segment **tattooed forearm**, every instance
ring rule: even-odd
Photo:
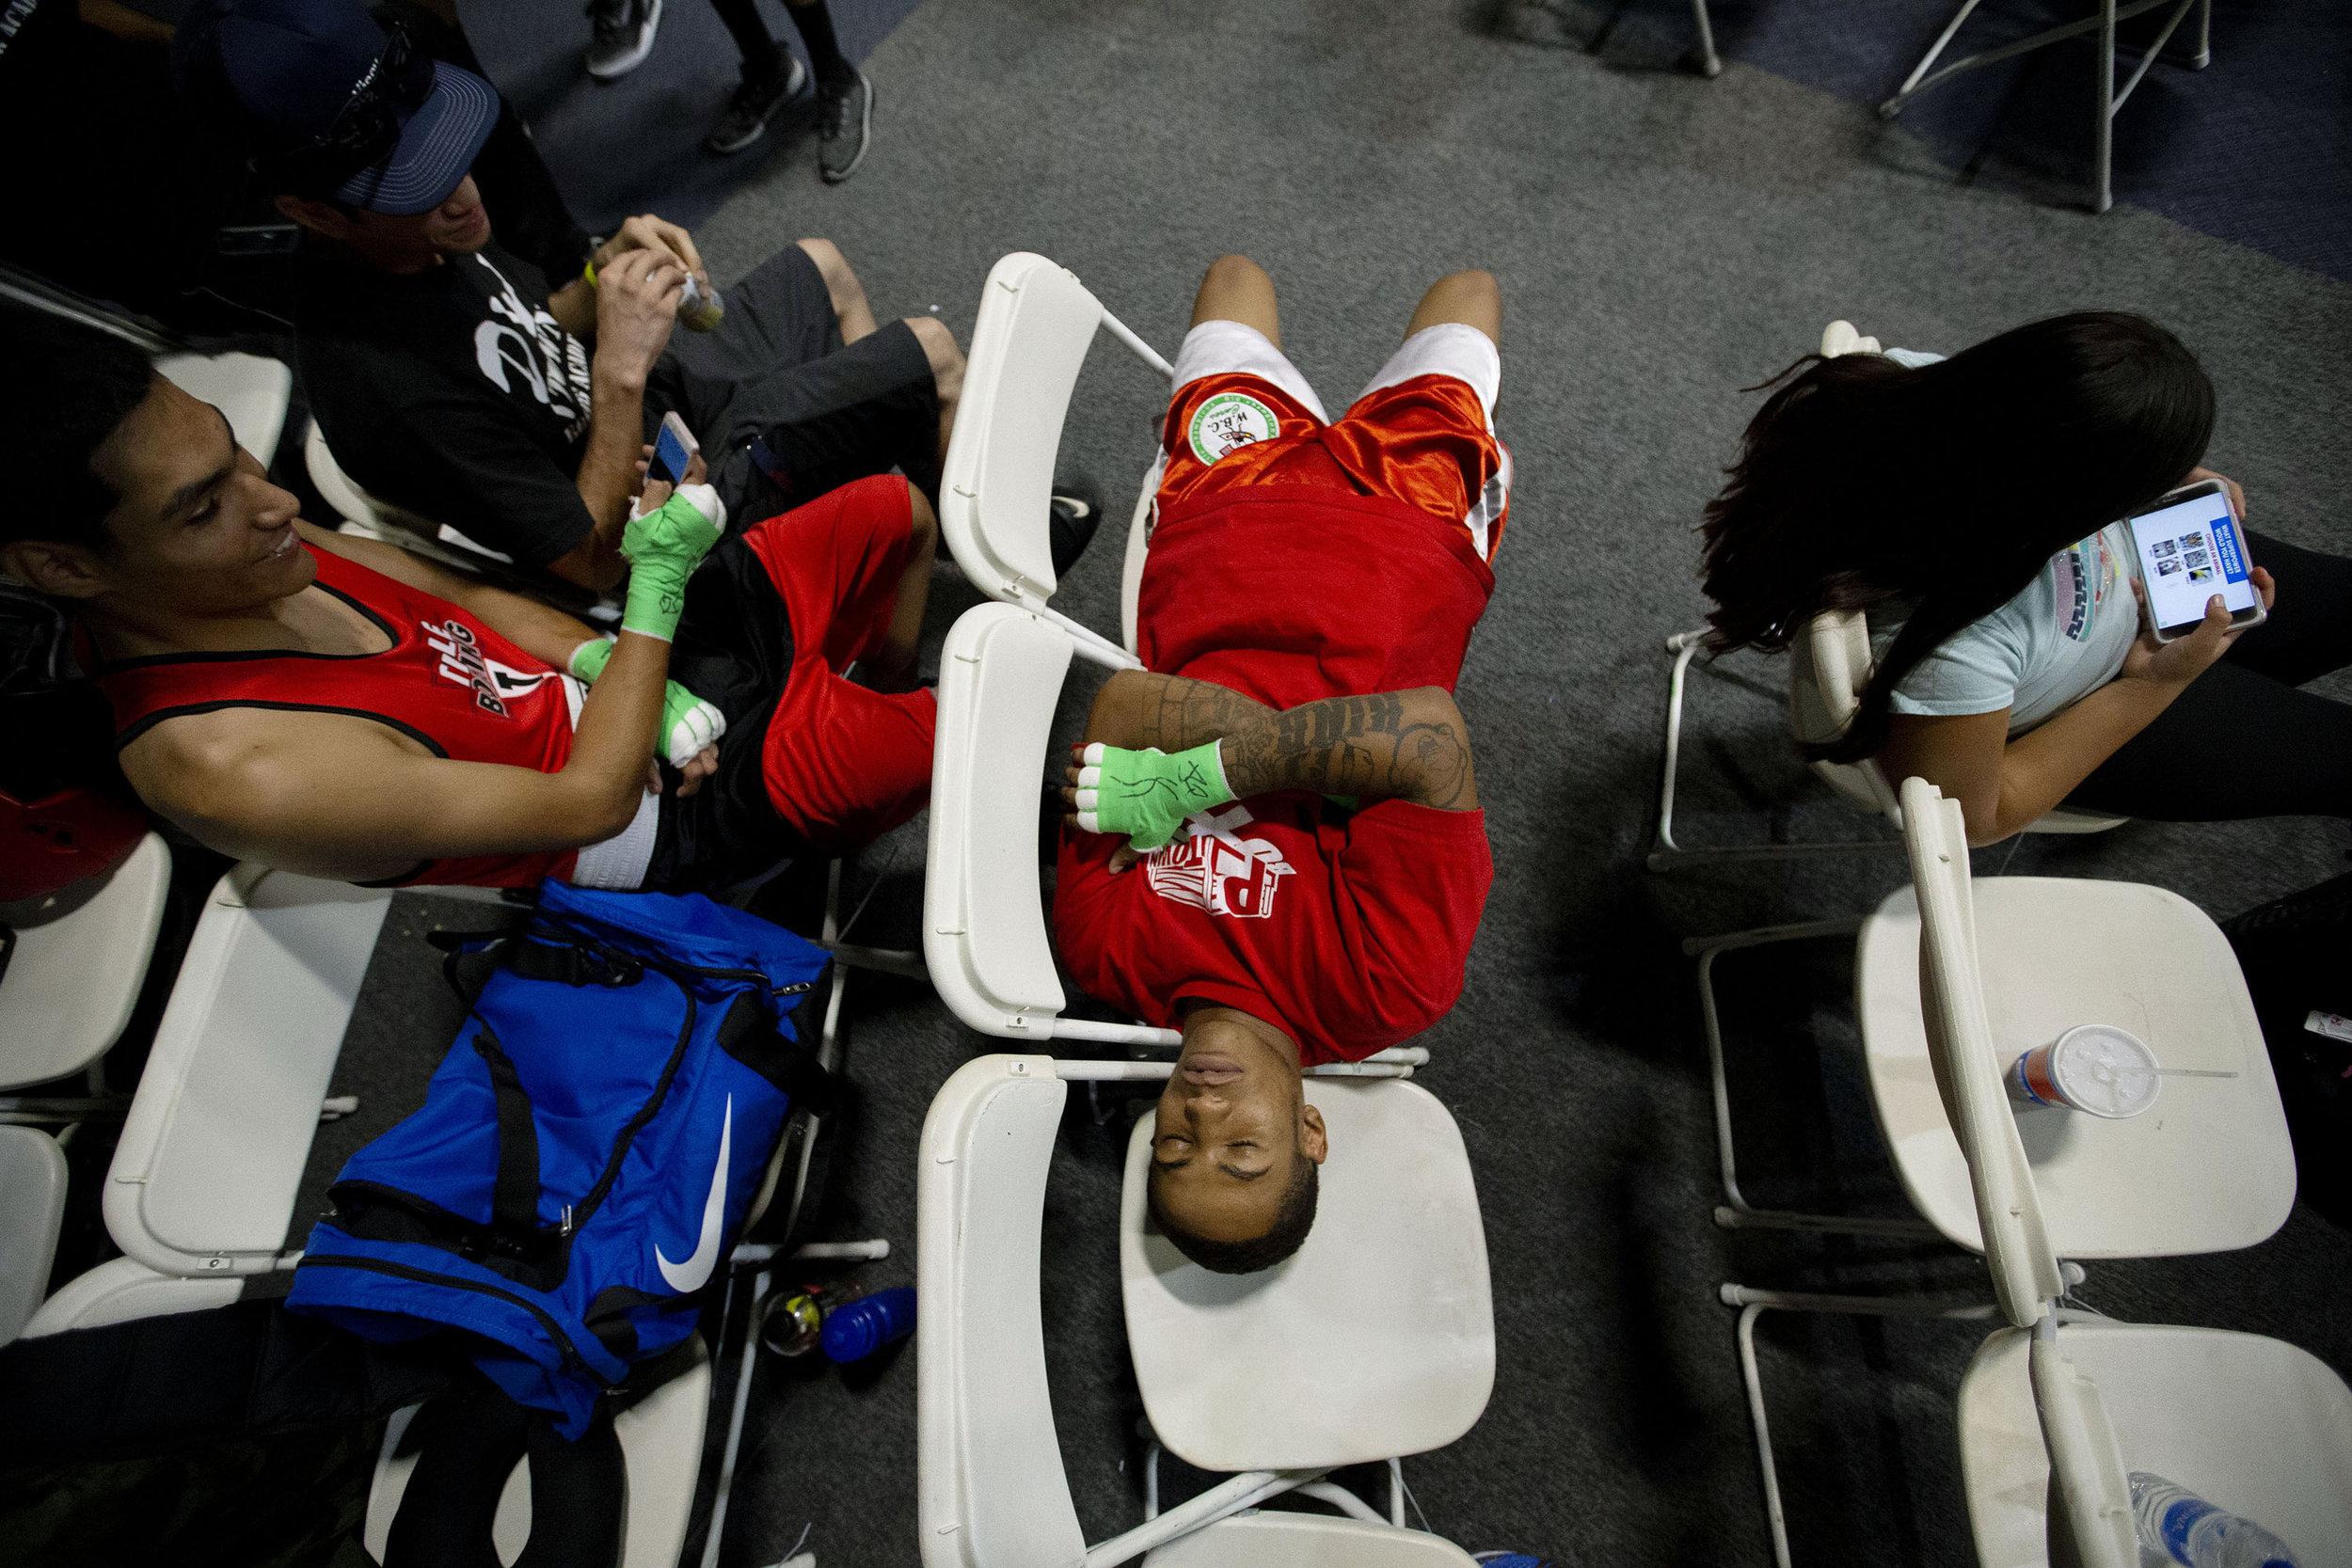
[[[1129,671],[1117,673],[1101,689],[1091,711],[1085,738],[1131,749],[1155,747],[1171,754],[1229,736],[1252,721],[1273,717],[1275,710],[1213,683],[1146,672]]]
[[[1465,724],[1451,696],[1438,687],[1335,698],[1278,711],[1216,684],[1144,672],[1122,672],[1104,684],[1093,706],[1085,739],[1133,749],[1154,747],[1172,754],[1218,739],[1229,784],[1239,798],[1285,788],[1370,800],[1400,799],[1443,810],[1473,810],[1478,806],[1472,755]]]
[[[1439,809],[1470,811],[1477,803],[1472,756],[1459,710],[1442,689],[1427,689],[1330,699],[1275,713],[1226,735],[1221,755],[1229,782],[1238,796],[1293,788],[1369,799],[1401,799]]]

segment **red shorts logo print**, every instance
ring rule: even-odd
[[[1145,861],[1150,886],[1159,895],[1215,915],[1247,918],[1269,918],[1280,878],[1295,871],[1277,847],[1263,838],[1242,838],[1233,831],[1254,820],[1244,805],[1235,802],[1218,811],[1199,813],[1188,819],[1189,834],[1150,853]]]
[[[471,690],[476,706],[501,719],[512,717],[504,699],[533,689],[549,676],[548,673],[521,672],[485,657],[473,630],[453,617],[441,622],[420,622],[426,642],[439,655],[438,675]]]

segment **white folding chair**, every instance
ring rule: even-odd
[[[1182,1037],[1173,1030],[1061,1018],[1066,1004],[1046,930],[1039,876],[1041,789],[1055,709],[1071,658],[1093,648],[1057,616],[1000,602],[977,606],[959,618],[946,638],[941,665],[924,907],[924,953],[932,984],[956,1016],[983,1034],[1017,1040],[1083,1039],[1111,1044],[1175,1046]]]
[[[1870,1298],[1805,1296],[1724,1286],[1722,1298],[1741,1307],[1740,1341],[1777,1560],[1790,1561],[1752,1336],[1756,1316],[1768,1309],[2007,1320],[1980,1348],[1958,1394],[1964,1483],[1980,1561],[2007,1565],[2078,1560],[2091,1568],[2135,1568],[2139,1561],[2125,1474],[2151,1470],[2281,1534],[2307,1564],[2352,1565],[2352,1390],[2316,1358],[2275,1340],[2215,1330],[2127,1325],[2059,1306],[2081,1272],[2059,1258],[2179,1250],[2194,1218],[2150,1247],[2148,1223],[2086,1194],[2096,1164],[2117,1164],[2119,1182],[2153,1169],[2132,1159],[2135,1126],[2142,1146],[2162,1144],[2174,1165],[2203,1174],[2231,1160],[2271,1165],[2270,1140],[2199,1103],[2201,1085],[2231,1096],[2245,1079],[2198,1078],[2169,1083],[2156,1109],[2123,1122],[2045,1109],[2011,1110],[2001,1078],[2017,1047],[2002,943],[2010,940],[2003,912],[1970,885],[1963,814],[1921,779],[1904,784],[1905,836],[1915,879],[1914,914],[1897,946],[1925,1003],[1917,1020],[1927,1048],[1908,1097],[1938,1101],[1945,1134],[1960,1153],[1969,1231],[1986,1257],[1995,1299],[1991,1307],[1950,1307]],[[2183,1203],[2182,1192],[2169,1182],[2134,1198],[2151,1211]],[[2055,1495],[2073,1552],[2048,1549],[2059,1528],[2046,1503]],[[2145,994],[2155,1011],[2172,999],[2161,991]],[[2124,929],[2114,940],[2127,945],[2144,933]]]
[[[992,598],[1027,610],[1069,633],[1081,656],[1113,669],[1140,667],[1134,655],[1134,610],[1159,469],[1153,465],[1133,515],[1122,579],[1123,648],[1055,610],[1047,603],[1059,584],[1052,564],[1049,525],[1054,467],[1072,391],[1098,326],[1167,379],[1174,375],[1169,363],[1106,310],[1072,273],[1039,254],[1012,252],[991,268],[975,325],[956,424],[943,468],[940,527],[952,555],[972,583]]]
[[[950,629],[942,657],[924,905],[924,955],[930,981],[953,1012],[972,1028],[993,1037],[1034,1043],[1065,1039],[1171,1050],[1183,1041],[1176,1029],[1063,1018],[1067,1002],[1047,934],[1040,877],[1041,784],[1056,705],[1073,656],[1092,657],[1061,618],[1003,602],[969,609]],[[1334,1076],[1407,1076],[1429,1058],[1425,1047],[1391,1047],[1360,1063],[1338,1064],[1320,1069]]]
[[[1866,618],[1858,612],[1828,612],[1815,617],[1789,648],[1789,717],[1794,738],[1801,743],[1830,740],[1845,731],[1872,676],[1874,661]],[[1701,649],[1705,627],[1672,635],[1664,645],[1675,657],[1670,679],[1657,834],[1645,863],[1655,872],[1696,863],[1801,858],[1826,854],[1899,852],[1900,839],[1688,847],[1677,845],[1673,834],[1684,689],[1688,667]],[[1895,790],[1873,759],[1854,763],[1809,762],[1811,770],[1849,802],[1900,828],[1900,806]],[[2035,834],[2099,832],[2122,824],[2124,818],[2059,807],[2022,830]],[[1850,323],[1839,320],[1824,328],[1819,351],[1821,358],[1882,351],[1877,338],[1861,336]]]
[[[1892,120],[1913,98],[1959,74],[2084,34],[2096,33],[2094,88],[2093,212],[2104,213],[2111,207],[2112,119],[2155,61],[2193,5],[2199,13],[2195,46],[2185,62],[2188,70],[2202,70],[2210,61],[2210,0],[2096,0],[2095,14],[1964,58],[1929,73],[1980,0],[1965,0],[1895,94],[1878,106],[1882,116]],[[2173,6],[2170,14],[2121,90],[2115,87],[2118,24],[2167,4]]]
[[[68,1172],[64,1152],[54,1136],[32,1127],[0,1125],[0,1346],[17,1338],[40,1307],[53,1264],[66,1196]]]
[[[2195,905],[2165,890],[2135,883],[2021,877],[1988,879],[1967,889],[1981,922],[1986,1002],[2009,1060],[2080,1022],[2114,1022],[2146,1040],[2169,1074],[2163,1112],[2119,1121],[2055,1111],[2027,1117],[2026,1133],[2062,1253],[2069,1258],[2139,1257],[2222,1251],[2254,1244],[2277,1230],[2292,1206],[2296,1174],[2283,1113],[2250,997],[2226,937]],[[1709,1055],[1724,1204],[1714,1211],[1718,1225],[1897,1236],[1937,1235],[1962,1247],[1980,1248],[1963,1161],[1929,1064],[1928,1020],[1914,969],[1920,918],[1913,889],[1902,887],[1865,919],[1810,922],[1685,941],[1684,951],[1697,956],[1702,1022]],[[1855,1004],[1874,1109],[1900,1185],[1925,1221],[1756,1210],[1740,1190],[1712,963],[1724,951],[1857,932]],[[1914,779],[1905,787],[1954,810],[1930,784]],[[1956,854],[1965,875],[1964,837]]]
[[[266,468],[273,463],[284,426],[293,383],[291,369],[278,359],[240,353],[208,356],[185,354],[168,356],[156,360],[155,370],[195,398],[219,407],[238,443]]]
[[[236,1299],[242,1276],[292,1268],[299,1254],[283,1250],[297,1189],[342,1037],[391,894],[241,863],[217,882],[193,934],[109,1169],[103,1208],[109,1233],[125,1255],[71,1282],[38,1313],[27,1333],[46,1333],[157,1312],[219,1306]]]
[[[1127,1160],[1120,1217],[1122,1287],[1130,1343],[1155,1442],[1194,1465],[1241,1472],[1174,1509],[1157,1508],[1156,1469],[1147,1472],[1145,1522],[1089,1549],[1072,1503],[1045,1382],[1039,1238],[1048,1168],[1070,1082],[1165,1080],[1168,1065],[991,1054],[959,1069],[934,1098],[922,1135],[918,1185],[918,1525],[925,1568],[1105,1568],[1141,1555],[1149,1564],[1221,1568],[1277,1561],[1339,1568],[1465,1568],[1469,1556],[1438,1537],[1405,1528],[1400,1458],[1455,1441],[1482,1414],[1494,1377],[1491,1298],[1474,1188],[1457,1129],[1437,1101],[1413,1084],[1310,1077],[1307,1095],[1333,1128],[1317,1225],[1296,1257],[1252,1276],[1214,1275],[1184,1260],[1149,1227],[1144,1194],[1150,1132],[1139,1125]],[[1392,1468],[1388,1515],[1322,1478],[1332,1467],[1386,1459]],[[1341,1508],[1349,1517],[1244,1512],[1292,1490]]]
[[[0,979],[0,1092],[87,1073],[90,1099],[33,1099],[0,1093],[0,1122],[72,1121],[121,1103],[107,1097],[103,1059],[126,1028],[145,980],[169,891],[171,858],[162,839],[151,832],[94,888],[79,884],[45,901],[67,913],[21,925]]]
[[[373,495],[346,474],[335,459],[315,419],[306,436],[304,461],[312,483],[343,522],[340,530],[386,542],[471,576],[497,575],[504,578],[513,576],[514,557],[480,544],[450,525],[438,524],[404,507]]]

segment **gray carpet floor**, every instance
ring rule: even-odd
[[[1649,875],[1640,863],[1653,818],[1669,633],[1699,623],[1692,528],[1766,379],[1842,315],[1893,343],[1948,350],[2029,318],[2084,306],[2139,309],[2171,325],[2204,356],[2222,396],[2212,465],[2244,482],[2256,527],[2306,546],[2352,551],[2352,289],[2126,207],[2100,219],[1963,185],[1861,107],[1734,63],[1715,83],[1501,40],[1469,7],[1332,0],[930,0],[874,52],[879,145],[852,183],[826,189],[788,159],[737,194],[697,236],[723,279],[800,234],[836,239],[884,315],[936,311],[965,337],[989,264],[1018,248],[1064,261],[1147,339],[1172,352],[1200,268],[1227,250],[1262,260],[1283,289],[1285,344],[1328,402],[1344,401],[1380,364],[1426,281],[1465,265],[1494,270],[1507,296],[1501,430],[1517,455],[1518,488],[1496,593],[1461,679],[1499,871],[1461,1003],[1435,1031],[1425,1084],[1454,1111],[1474,1161],[1494,1276],[1499,1350],[1493,1401],[1464,1440],[1406,1466],[1431,1526],[1469,1547],[1514,1546],[1581,1565],[1770,1561],[1723,1280],[1849,1291],[1982,1291],[1982,1266],[1953,1251],[1719,1231],[1709,1108],[1684,935],[1866,911],[1900,880],[1893,857]],[[1952,1396],[1980,1327],[1780,1318],[1763,1335],[1789,1520],[1801,1561],[1967,1563]],[[760,1367],[722,1562],[774,1564],[802,1532],[827,1568],[914,1561],[914,1365],[903,1353],[850,1375],[773,1360]],[[1857,1077],[1845,946],[1828,942],[1721,967],[1752,1197],[1901,1212]],[[1074,1101],[1043,1216],[1047,1354],[1067,1473],[1091,1540],[1139,1519],[1136,1399],[1120,1322],[1114,1224],[1128,1104]],[[860,975],[850,992],[850,1063],[863,1103],[835,1148],[823,1233],[890,1238],[898,1251],[859,1276],[873,1287],[913,1282],[914,1142],[931,1092],[984,1044],[916,986]],[[2271,1333],[2352,1373],[2352,1238],[2302,1208],[2269,1243],[2228,1257],[2094,1266],[2083,1296],[2116,1316]],[[2344,824],[2295,819],[2198,828],[2152,824],[1981,852],[1977,870],[2153,881],[2222,917],[2344,870]],[[1846,837],[1860,824],[1806,777],[1786,745],[1774,663],[1739,656],[1692,680],[1684,842]],[[322,1131],[311,1182],[411,1104],[455,1026],[420,929],[478,924],[481,911],[403,897],[388,927],[337,1085],[368,1097],[362,1116]],[[1094,480],[1123,521],[1158,412],[1153,380],[1105,344],[1086,371],[1062,447],[1064,469]],[[850,869],[859,941],[914,945],[923,847],[919,819]],[[1058,603],[1089,625],[1116,627],[1119,547],[1108,538],[1073,572]],[[943,568],[928,628],[932,644],[975,594]],[[1074,678],[1061,719],[1073,735],[1092,673]]]

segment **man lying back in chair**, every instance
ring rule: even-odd
[[[633,568],[617,640],[536,602],[458,577],[393,546],[313,528],[233,438],[223,415],[153,372],[144,354],[119,340],[47,318],[3,311],[0,330],[18,360],[0,395],[0,437],[19,481],[0,518],[0,567],[71,609],[115,720],[121,770],[150,807],[219,852],[326,878],[367,883],[532,884],[548,876],[592,886],[690,891],[731,886],[798,852],[852,847],[910,817],[928,800],[935,705],[929,690],[877,691],[842,677],[855,659],[882,686],[910,685],[937,531],[930,507],[900,477],[864,478],[794,511],[731,530],[696,458],[679,493],[648,484],[623,540]]]
[[[1442,278],[1421,299],[1402,347],[1337,423],[1280,351],[1273,284],[1254,262],[1228,256],[1208,270],[1179,356],[1138,613],[1138,650],[1148,671],[1117,673],[1101,690],[1071,771],[1054,919],[1061,953],[1083,989],[1185,1037],[1157,1114],[1150,1189],[1159,1228],[1191,1259],[1219,1273],[1253,1273],[1293,1253],[1311,1227],[1327,1131],[1302,1094],[1301,1066],[1364,1058],[1426,1029],[1453,1006],[1493,872],[1466,728],[1452,695],[1466,645],[1494,585],[1489,563],[1504,525],[1511,464],[1490,423],[1499,380],[1500,294],[1487,273]]]

